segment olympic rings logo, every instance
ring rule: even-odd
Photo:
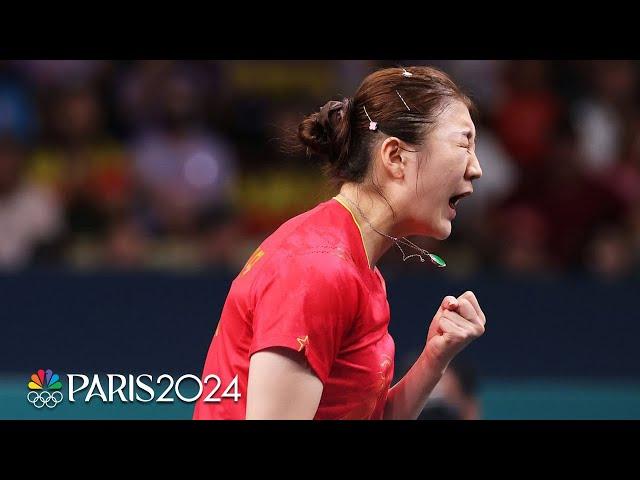
[[[50,409],[54,408],[59,403],[63,400],[63,394],[59,391],[55,391],[52,393],[45,390],[41,392],[35,391],[30,391],[27,395],[27,400],[34,405],[38,409],[42,408],[46,405]]]

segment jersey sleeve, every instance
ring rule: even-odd
[[[309,365],[321,381],[325,384],[336,356],[345,337],[358,313],[361,287],[355,272],[345,260],[328,253],[292,256],[279,263],[263,282],[257,286],[255,293],[255,305],[252,318],[253,338],[249,354],[271,347],[285,347],[303,353]]]

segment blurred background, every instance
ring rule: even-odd
[[[352,95],[364,76],[387,66],[432,65],[447,71],[477,103],[477,154],[484,172],[471,199],[461,204],[451,237],[443,243],[419,238],[419,243],[441,255],[449,266],[441,271],[420,263],[404,263],[398,251],[388,253],[379,266],[387,281],[392,315],[390,330],[396,342],[396,380],[406,371],[423,347],[426,329],[443,296],[474,289],[488,317],[487,333],[460,356],[460,366],[440,385],[424,417],[497,418],[640,418],[640,313],[640,63],[629,61],[583,61],[405,60],[380,61],[141,61],[37,60],[0,62],[0,333],[0,418],[191,418],[191,405],[61,405],[54,411],[37,411],[24,400],[29,375],[41,367],[60,373],[200,373],[230,283],[257,245],[284,221],[335,194],[312,159],[282,151],[287,137],[303,118],[330,99]]]

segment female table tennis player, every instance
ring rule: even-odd
[[[329,176],[340,185],[339,195],[284,223],[259,246],[232,284],[204,364],[203,379],[215,374],[221,381],[209,380],[195,407],[194,419],[417,419],[428,397],[453,357],[484,332],[485,317],[473,292],[444,298],[429,326],[423,351],[404,377],[391,387],[394,368],[394,343],[388,332],[390,314],[383,277],[375,264],[394,243],[407,259],[410,255],[437,268],[445,264],[440,258],[416,246],[403,237],[417,234],[441,240],[448,238],[460,199],[472,193],[472,181],[483,175],[475,151],[475,127],[470,114],[472,103],[446,74],[434,68],[420,67],[380,69],[366,77],[353,97],[330,102],[301,122],[297,135],[304,148],[323,157]],[[221,396],[236,376],[236,399]],[[221,401],[204,402],[207,396]]]

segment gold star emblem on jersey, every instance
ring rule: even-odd
[[[308,335],[307,335],[303,337],[297,337],[297,340],[300,346],[298,350],[299,351],[300,351],[307,346],[309,341],[308,339]]]

